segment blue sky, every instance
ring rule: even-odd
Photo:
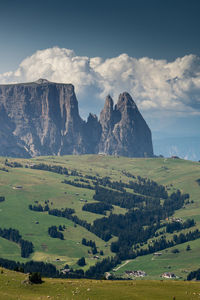
[[[151,128],[154,137],[199,136],[200,114],[200,40],[199,36],[200,20],[199,16],[200,6],[200,0],[146,0],[100,1],[34,0],[0,0],[0,83],[27,81],[35,80],[39,77],[44,77],[52,81],[71,82],[75,85],[81,113],[85,118],[90,110],[98,114],[103,105],[105,94],[110,93],[117,102],[117,95],[125,90],[131,93]]]
[[[57,46],[75,50],[77,55],[98,56],[106,58],[116,56],[124,52],[133,57],[141,57],[145,56],[153,58],[172,60],[190,53],[199,55],[200,43],[199,35],[200,21],[199,15],[200,7],[200,0],[150,0],[94,1],[43,0],[0,0],[0,38],[1,42],[0,53],[0,72],[16,68],[19,63],[27,56],[32,54],[37,50]]]

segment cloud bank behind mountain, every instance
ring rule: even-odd
[[[109,94],[116,100],[119,93],[126,91],[132,95],[138,106],[145,114],[158,112],[158,114],[181,115],[191,115],[200,113],[200,57],[191,54],[177,59],[171,62],[164,60],[157,60],[146,57],[138,59],[131,57],[126,54],[122,54],[116,57],[105,59],[98,57],[77,56],[73,50],[56,47],[37,51],[31,56],[24,59],[16,70],[0,74],[0,83],[12,83],[34,81],[40,78],[44,78],[50,81],[65,83],[71,83],[75,85],[77,95],[80,105],[83,101],[88,108],[99,103],[101,108],[106,95]]]

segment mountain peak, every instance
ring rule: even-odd
[[[87,119],[87,122],[90,122],[94,120],[98,121],[98,118],[96,114],[90,113],[89,114],[89,115]]]
[[[69,84],[49,82],[48,80],[41,78],[35,82],[5,85],[0,85],[0,117],[2,125],[0,129],[0,155],[27,157],[41,155],[89,154],[102,152],[111,155],[118,155],[136,157],[153,156],[153,150],[150,130],[141,115],[135,103],[127,92],[120,94],[118,102],[113,110],[113,100],[110,95],[107,96],[103,110],[101,112],[99,121],[96,115],[90,114],[87,121],[83,121],[79,115],[78,104],[73,85]]]
[[[106,98],[104,108],[111,108],[109,109],[113,108],[113,105],[114,103],[112,98],[109,94]]]
[[[123,92],[121,95],[120,93],[117,104],[117,109],[121,110],[119,109],[125,107],[129,106],[127,107],[137,108],[136,104],[135,103],[132,98],[128,92]]]

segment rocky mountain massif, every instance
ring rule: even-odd
[[[153,157],[153,151],[151,135],[151,131],[140,113],[134,101],[128,93],[120,94],[117,104],[115,106],[111,97],[107,96],[99,121],[96,115],[90,114],[87,121],[82,120],[79,114],[78,105],[73,85],[69,84],[63,84],[50,82],[44,79],[40,79],[31,83],[0,85],[0,119],[1,123],[0,132],[0,156],[27,157],[42,155],[91,154],[100,153],[105,153],[111,155],[119,155],[133,157]]]

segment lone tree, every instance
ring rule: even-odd
[[[188,244],[186,248],[186,251],[190,251],[191,249],[190,245]]]
[[[30,274],[29,277],[29,281],[32,283],[37,284],[41,284],[42,282],[41,274],[38,272],[34,272]]]
[[[77,261],[77,264],[80,266],[85,266],[86,265],[85,258],[83,257],[81,258]]]

